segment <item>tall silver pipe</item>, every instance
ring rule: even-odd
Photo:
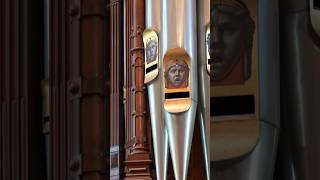
[[[165,95],[163,100],[164,106],[164,117],[169,139],[169,144],[173,165],[176,180],[185,180],[187,175],[191,145],[193,135],[196,112],[197,108],[198,94],[197,69],[197,60],[196,21],[196,0],[163,0],[161,3],[161,41],[160,48],[161,58],[170,65],[170,60],[175,60],[181,62],[180,60],[187,61],[189,70],[187,75],[188,79],[187,90],[183,94],[189,97],[175,97],[173,93],[169,100]],[[168,81],[163,73],[163,85]],[[180,93],[181,88],[173,89],[178,93]],[[162,68],[166,71],[168,67],[163,64]],[[166,89],[165,87],[162,88],[171,92],[170,88]],[[173,109],[177,107],[181,107],[179,110]],[[175,102],[183,102],[180,104]]]
[[[199,116],[201,137],[202,139],[203,151],[207,180],[211,179],[210,178],[210,156],[209,158],[210,152],[210,112],[210,79],[209,72],[210,70],[208,66],[209,55],[208,50],[208,37],[210,33],[210,0],[198,0],[197,3],[198,13],[197,18],[198,16],[198,61],[199,79],[201,79],[199,82],[199,101],[200,103],[198,108]]]
[[[281,66],[281,124],[280,151],[285,155],[292,154],[286,158],[281,154],[280,159],[280,168],[285,169],[279,172],[281,179],[297,180],[304,179],[320,179],[320,173],[319,169],[320,161],[320,143],[319,141],[320,133],[319,129],[320,125],[320,114],[319,110],[320,102],[320,84],[318,78],[320,75],[320,63],[319,59],[320,55],[320,3],[316,0],[286,0],[280,2],[280,8],[281,12],[280,21]]]
[[[161,51],[158,46],[163,42],[159,42],[160,26],[160,0],[146,0],[146,29],[144,33],[144,42],[146,49],[146,55],[150,56],[150,53],[157,57],[152,58],[150,57],[146,57],[146,69],[154,66],[158,66],[152,71],[146,72],[146,77],[145,81],[147,84],[151,121],[153,142],[156,170],[157,180],[167,180],[168,142],[168,138],[163,116],[162,109],[162,104],[158,102],[162,102],[162,79],[159,74],[163,73],[161,67],[163,62],[158,58]],[[152,47],[152,40],[155,46],[156,43],[156,47]],[[149,63],[147,62],[148,58],[152,61]],[[155,43],[156,38],[157,42]]]

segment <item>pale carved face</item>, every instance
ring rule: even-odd
[[[166,72],[166,76],[167,80],[170,85],[170,87],[177,88],[181,88],[186,87],[188,83],[189,69],[188,65],[187,64],[184,60],[171,60],[168,65]]]
[[[157,54],[157,42],[155,40],[151,40],[147,43],[146,52],[146,57],[148,62],[152,62],[152,61],[156,60]]]
[[[171,84],[177,87],[182,86],[180,85],[184,82],[186,74],[186,70],[185,69],[182,65],[177,64],[173,66],[169,69],[168,74],[169,82],[170,80]]]

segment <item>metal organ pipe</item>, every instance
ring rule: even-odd
[[[199,101],[200,103],[198,108],[199,116],[198,116],[200,123],[200,129],[203,147],[203,152],[206,170],[207,180],[210,180],[210,97],[210,79],[209,72],[210,74],[209,57],[208,48],[209,48],[208,44],[210,31],[210,0],[198,0],[197,3],[198,11],[199,15],[197,15],[198,19],[198,64],[199,86],[198,88],[199,92]]]
[[[154,148],[154,153],[156,168],[156,174],[158,180],[167,180],[168,143],[168,138],[167,133],[164,122],[162,108],[162,102],[162,96],[160,96],[162,93],[162,80],[160,74],[162,74],[162,67],[161,69],[162,62],[159,58],[159,42],[160,18],[160,0],[146,0],[146,29],[143,34],[144,44],[146,48],[146,52],[145,63],[145,83],[147,83],[149,104],[151,120],[153,142]],[[152,72],[147,68],[152,68],[156,67]],[[149,57],[151,52],[152,56],[153,57]]]
[[[164,97],[163,101],[164,117],[169,139],[169,144],[175,176],[176,180],[185,180],[187,176],[190,152],[198,101],[198,89],[197,66],[197,57],[196,10],[196,0],[163,0],[161,3],[161,20],[160,53],[161,51],[160,57],[163,61],[162,68],[164,69],[163,80],[163,93]],[[189,71],[185,70],[184,78],[185,82],[176,85],[170,86],[170,83],[175,83],[176,81],[169,76],[171,75],[165,76],[171,69],[171,67],[188,67]]]
[[[178,180],[183,180],[187,179],[190,152],[192,141],[195,121],[197,112],[199,118],[207,178],[210,179],[210,159],[209,155],[210,117],[209,87],[210,81],[208,65],[207,41],[206,41],[209,31],[209,16],[210,0],[204,0],[198,1],[192,0],[146,0],[146,28],[143,35],[145,50],[145,82],[148,86],[148,90],[152,129],[157,175],[158,179],[166,179],[168,153],[168,146],[170,150],[175,177]],[[200,105],[198,107],[198,92],[200,92],[199,99]],[[197,7],[198,5],[199,18],[197,19]],[[198,83],[198,75],[201,79],[201,83]]]

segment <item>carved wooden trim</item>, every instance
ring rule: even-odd
[[[132,119],[135,123],[135,136],[137,141],[133,145],[131,154],[139,153],[143,153],[147,152],[146,147],[146,142],[145,140],[147,135],[146,132],[146,104],[144,78],[144,53],[142,35],[143,30],[144,26],[144,0],[133,0],[132,13],[133,21],[131,27],[131,33],[130,38],[132,39],[130,52],[131,54],[131,70],[132,76],[131,95],[133,103],[133,109],[131,115],[132,115]]]
[[[145,20],[144,9],[145,7],[144,0],[132,0],[130,1],[126,1],[126,36],[126,71],[127,69],[125,88],[127,89],[126,100],[126,127],[128,128],[126,131],[126,152],[125,171],[126,175],[125,179],[135,179],[140,178],[151,179],[152,175],[151,164],[152,163],[149,145],[150,146],[149,135],[147,128],[148,124],[147,113],[147,107],[146,88],[144,84],[144,52],[142,35],[144,28]]]

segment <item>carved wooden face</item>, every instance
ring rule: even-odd
[[[157,44],[156,40],[150,39],[147,43],[146,51],[146,55],[147,61],[148,63],[156,60],[157,54]]]
[[[246,19],[250,17],[247,9],[243,8],[243,9],[236,8],[232,6],[222,4],[213,6],[213,10],[211,12],[213,27],[213,32],[211,32],[210,37],[211,42],[209,46],[209,50],[210,56],[213,60],[213,66],[212,70],[214,75],[214,80],[222,80],[227,77],[237,63],[241,58],[245,57],[245,53],[248,52],[247,48],[252,48],[248,46],[248,41],[253,34],[248,35],[251,33],[250,27]]]
[[[183,88],[187,87],[188,83],[187,81],[188,81],[189,72],[188,65],[182,60],[171,60],[171,62],[166,71],[166,77],[168,84],[168,88]]]

